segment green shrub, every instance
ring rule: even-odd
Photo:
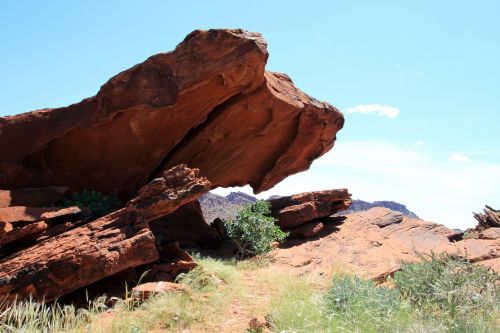
[[[474,320],[480,321],[485,326],[488,320],[498,315],[500,304],[500,276],[495,272],[483,266],[474,264],[456,255],[440,254],[432,254],[428,256],[420,255],[421,262],[405,265],[401,271],[396,273],[394,279],[394,285],[404,299],[408,300],[413,306],[423,312],[424,316],[431,316],[441,318],[446,321],[447,326],[454,330],[461,330],[472,331],[471,325],[475,325]]]
[[[95,218],[99,218],[100,217],[108,214],[116,210],[120,207],[120,203],[117,198],[115,194],[109,195],[105,195],[101,192],[85,190],[81,192],[76,192],[72,194],[70,198],[63,199],[62,206],[67,207],[72,206],[85,207],[89,208],[92,212]]]
[[[272,250],[271,243],[274,241],[281,241],[285,239],[287,234],[280,229],[275,223],[277,219],[267,216],[270,212],[270,203],[266,201],[261,200],[243,207],[238,213],[235,219],[225,220],[224,223],[228,238],[234,243],[237,248],[239,257],[242,258],[248,256],[263,254]]]

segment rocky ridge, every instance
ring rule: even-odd
[[[403,262],[414,262],[419,260],[419,254],[444,253],[456,254],[467,258],[473,262],[480,263],[500,272],[500,228],[490,228],[481,232],[477,239],[463,238],[463,232],[449,229],[439,224],[415,219],[382,207],[377,207],[366,211],[351,213],[344,216],[331,217],[322,230],[312,238],[305,239],[289,239],[277,249],[271,253],[270,257],[274,264],[285,267],[300,275],[307,274],[311,276],[322,277],[327,276],[336,267],[379,282],[384,282],[386,278],[402,267]]]

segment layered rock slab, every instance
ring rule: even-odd
[[[199,170],[180,165],[166,171],[163,176],[155,179],[140,189],[137,196],[128,202],[126,207],[89,223],[58,235],[0,260],[0,295],[7,301],[32,297],[38,300],[50,301],[80,288],[129,268],[153,262],[160,258],[156,245],[156,240],[148,225],[152,221],[171,212],[197,198],[210,189],[210,183],[205,177],[199,177]]]
[[[158,54],[110,79],[95,96],[64,108],[39,110],[15,116],[0,118],[0,188],[14,188],[56,185],[68,186],[72,190],[90,189],[108,193],[117,190],[122,197],[129,198],[143,185],[170,167],[182,163],[199,168],[211,181],[213,187],[251,185],[256,192],[268,189],[289,175],[307,169],[312,161],[330,149],[344,121],[342,114],[331,105],[315,100],[297,89],[286,75],[264,71],[268,55],[265,42],[261,35],[240,30],[197,30],[192,33],[171,52]]]
[[[278,219],[278,225],[285,230],[298,227],[308,222],[333,215],[338,212],[348,208],[352,202],[351,195],[347,189],[336,189],[311,192],[306,192],[282,197],[269,200],[271,207],[271,215]]]

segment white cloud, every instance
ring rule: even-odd
[[[416,147],[412,144],[405,146],[385,142],[359,141],[337,143],[334,149],[316,161],[308,171],[289,177],[269,191],[259,194],[260,199],[274,194],[283,195],[308,191],[346,187],[357,198],[369,201],[382,200],[392,200],[402,203],[424,219],[444,224],[449,227],[463,229],[474,226],[476,222],[472,215],[473,211],[480,211],[485,204],[495,205],[500,203],[500,164],[488,163],[471,160],[469,163],[451,163],[445,158],[436,157],[425,151],[424,147]]]
[[[465,163],[470,163],[471,161],[470,157],[469,156],[464,154],[457,153],[452,155],[448,158],[448,161],[454,162]]]
[[[289,177],[270,190],[259,194],[259,198],[264,199],[272,195],[288,195],[301,192],[337,188],[348,188],[353,197],[369,201],[382,200],[396,201],[405,205],[425,220],[441,223],[451,228],[464,229],[475,226],[476,222],[472,215],[473,211],[480,212],[486,203],[494,207],[500,204],[500,164],[480,162],[472,159],[467,163],[450,163],[447,158],[436,157],[425,150],[427,146],[417,147],[413,144],[405,146],[382,141],[353,141],[351,142],[338,142],[333,149],[315,162],[309,170]],[[250,187],[232,189],[251,193]],[[220,194],[228,194],[228,189],[220,189]]]
[[[347,114],[348,113],[374,114],[390,118],[396,118],[400,112],[399,108],[391,106],[376,104],[366,104],[364,105],[357,105],[353,107],[346,109]]]

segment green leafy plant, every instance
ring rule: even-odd
[[[239,258],[267,253],[272,249],[271,244],[274,241],[282,241],[286,238],[287,234],[280,229],[275,223],[276,219],[269,216],[270,212],[270,203],[266,201],[261,200],[245,206],[239,211],[235,219],[224,220],[224,223],[228,238],[234,243],[237,248]]]
[[[120,207],[120,203],[115,194],[109,195],[104,195],[103,193],[96,191],[90,191],[84,190],[81,192],[76,192],[72,194],[69,198],[63,199],[62,206],[67,207],[72,206],[85,207],[89,208],[92,212],[95,218],[99,218],[100,217],[108,214],[116,210]]]

